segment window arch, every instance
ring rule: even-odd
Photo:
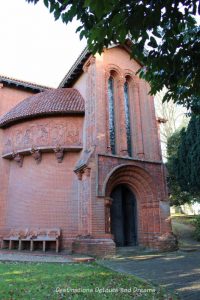
[[[108,91],[109,109],[109,128],[110,142],[111,152],[112,154],[116,154],[116,138],[115,121],[115,108],[114,91],[114,78],[111,74],[108,80]]]
[[[127,144],[127,148],[129,156],[132,156],[132,146],[131,129],[131,124],[130,103],[130,78],[126,77],[126,80],[124,84],[124,97],[125,115],[125,124],[126,128]]]

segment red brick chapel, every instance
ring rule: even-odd
[[[155,116],[154,101],[148,93],[149,87],[146,82],[135,75],[140,63],[130,58],[129,48],[125,46],[115,45],[94,56],[86,48],[81,54],[62,81],[57,89],[53,89],[27,82],[1,76],[0,81],[0,236],[1,240],[12,228],[61,228],[61,243],[60,248],[74,253],[84,253],[101,256],[115,253],[116,246],[130,246],[139,245],[156,249],[171,249],[176,245],[171,229],[169,206],[164,167],[162,162],[157,120]]]

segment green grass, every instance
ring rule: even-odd
[[[70,264],[40,263],[0,262],[0,300],[13,300],[17,299],[24,300],[28,299],[33,300],[47,299],[51,300],[70,299],[76,300],[89,299],[93,300],[96,299],[147,299],[151,300],[162,299],[168,299],[167,295],[158,286],[156,288],[145,281],[131,275],[126,275],[115,272],[94,263]],[[144,291],[147,289],[154,289],[151,291]],[[101,289],[110,289],[104,292]],[[77,290],[72,291],[72,289],[81,289]],[[111,289],[117,289],[112,292]]]

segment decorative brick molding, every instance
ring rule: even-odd
[[[82,180],[83,171],[81,170],[79,170],[75,172],[77,176],[78,180]]]
[[[58,162],[58,163],[62,163],[64,156],[64,149],[59,146],[58,145],[55,149],[54,147],[54,153],[55,151],[56,158]]]
[[[95,147],[93,147],[89,149],[86,149],[82,152],[80,157],[74,169],[74,171],[77,176],[79,180],[82,180],[82,177],[84,173],[87,177],[90,177],[91,170],[90,166],[90,162],[92,161],[94,157]]]
[[[23,162],[24,158],[23,155],[22,155],[18,153],[13,153],[13,156],[12,154],[14,161],[16,161],[19,167],[21,168],[23,166]]]
[[[123,69],[123,74],[125,78],[130,77],[132,80],[134,77],[134,82],[136,78],[139,80],[139,77],[135,75],[133,71],[129,69],[125,69],[124,71]]]
[[[41,162],[42,158],[42,154],[40,150],[36,149],[33,147],[30,152],[32,156],[35,160],[37,165],[38,164]]]
[[[78,178],[78,180],[82,180],[82,177],[84,174],[88,177],[90,177],[91,170],[92,169],[86,166],[83,166],[83,167],[74,171],[76,174]]]
[[[112,154],[111,151],[111,146],[109,144],[107,147],[107,152],[106,150],[107,154]]]
[[[112,72],[116,72],[117,76],[118,78],[118,76],[123,79],[123,71],[118,65],[114,64],[108,64],[105,69],[105,75],[106,83],[107,81],[110,76]]]
[[[7,154],[13,151],[14,148],[16,152],[25,150],[29,148],[35,147],[40,148],[56,148],[59,144],[59,147],[64,148],[68,148],[72,147],[74,148],[82,146],[82,136],[83,116],[69,116],[65,117],[56,117],[42,118],[22,123],[16,124],[8,128],[4,129],[3,134],[3,154]]]
[[[113,202],[112,198],[108,197],[107,197],[104,199],[105,203],[105,232],[110,234],[111,232],[111,221],[110,212],[110,208],[112,204],[112,200]]]
[[[152,199],[157,198],[157,192],[155,183],[152,178],[148,172],[140,167],[128,164],[123,164],[125,165],[119,165],[110,172],[105,179],[104,183],[103,192],[103,196],[109,197],[110,194],[114,187],[120,184],[126,183],[132,187],[138,194],[142,195],[141,193],[146,193],[143,195],[146,200],[147,198],[147,193],[149,197],[149,199]]]
[[[95,63],[96,59],[94,56],[90,56],[89,58],[85,63],[83,67],[83,70],[85,73],[89,71],[88,70],[89,66]]]
[[[92,168],[86,167],[84,170],[86,176],[89,177],[90,177],[91,169]]]

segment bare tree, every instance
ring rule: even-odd
[[[157,118],[160,124],[160,133],[161,145],[163,160],[166,161],[167,159],[167,141],[170,136],[177,130],[178,130],[187,125],[189,121],[189,117],[187,117],[187,112],[185,108],[181,106],[176,104],[171,100],[168,102],[162,102],[164,96],[166,92],[166,88],[160,92],[156,94],[154,101],[155,101],[155,107]]]

